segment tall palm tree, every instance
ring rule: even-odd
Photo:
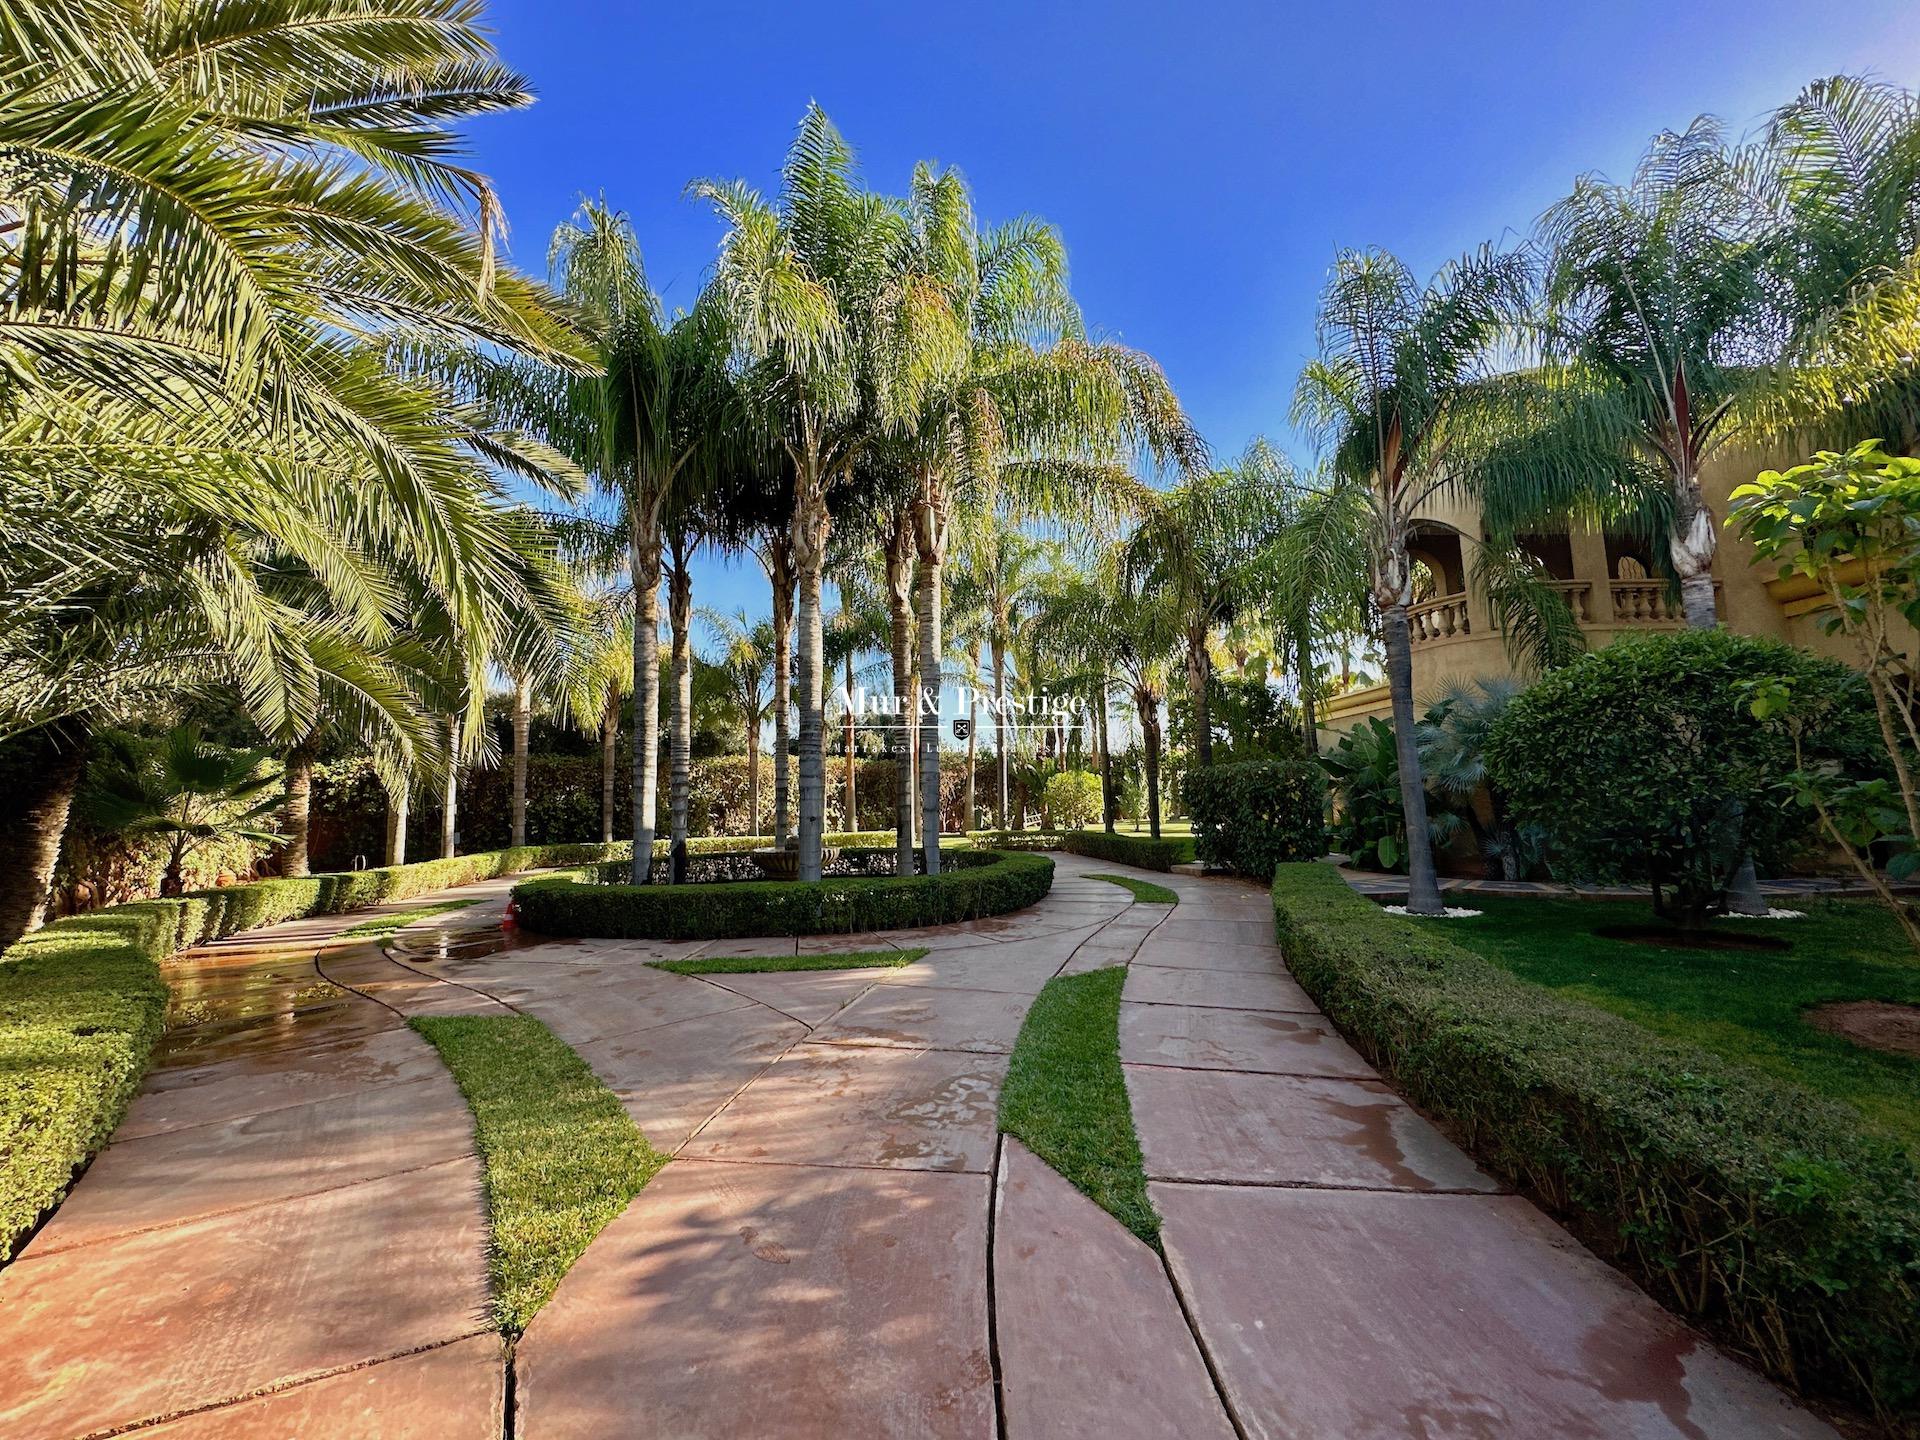
[[[982,517],[963,532],[962,543],[968,552],[968,569],[979,589],[993,682],[997,796],[996,826],[1003,829],[1009,826],[1010,796],[1007,661],[1032,618],[1038,584],[1057,558],[1057,549],[1028,534],[998,511]]]
[[[1134,509],[1142,494],[1130,465],[1137,455],[1191,469],[1206,453],[1159,368],[1145,355],[1117,344],[1089,342],[1066,287],[1066,254],[1057,230],[1029,218],[981,231],[966,187],[957,172],[922,163],[915,170],[906,206],[908,237],[904,266],[922,306],[935,312],[940,364],[917,389],[906,447],[913,466],[912,523],[918,566],[916,608],[919,684],[916,706],[923,863],[928,874],[939,871],[940,697],[944,682],[943,572],[955,513],[993,511],[1003,495],[1027,514],[1117,514]]]
[[[825,796],[822,583],[835,489],[851,482],[858,453],[873,435],[900,424],[928,377],[950,363],[951,339],[922,321],[914,293],[899,281],[905,223],[898,207],[856,185],[851,150],[818,106],[809,106],[783,167],[779,198],[771,204],[744,183],[696,182],[690,189],[712,202],[728,226],[713,283],[744,353],[752,362],[746,376],[779,434],[793,471],[793,505],[788,533],[797,588],[799,745],[798,872],[803,881],[820,878]]]
[[[747,834],[760,834],[760,753],[762,728],[772,708],[770,681],[775,647],[771,624],[767,621],[751,622],[743,609],[729,615],[705,609],[700,614],[721,646],[718,656],[709,662],[721,673],[727,698],[742,725],[748,766],[750,821]]]
[[[1443,914],[1426,820],[1425,791],[1419,768],[1407,610],[1412,598],[1413,573],[1406,543],[1414,516],[1426,502],[1461,478],[1451,448],[1457,421],[1482,387],[1499,372],[1500,343],[1509,337],[1526,301],[1528,277],[1523,257],[1484,249],[1446,265],[1423,288],[1403,263],[1384,251],[1346,252],[1337,257],[1318,314],[1320,356],[1302,371],[1295,398],[1294,419],[1318,431],[1337,471],[1365,487],[1371,594],[1381,619],[1409,841],[1409,911],[1425,915]]]
[[[563,707],[570,722],[576,727],[597,732],[600,745],[601,773],[601,843],[612,844],[616,823],[615,807],[617,746],[624,700],[631,695],[634,675],[633,650],[633,607],[630,595],[618,590],[607,592],[588,604],[562,688]]]

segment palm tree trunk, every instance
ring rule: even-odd
[[[1149,689],[1136,690],[1136,709],[1142,733],[1147,784],[1150,833],[1153,839],[1160,839],[1160,757],[1161,735],[1157,695]]]
[[[845,828],[849,831],[859,831],[855,747],[857,728],[854,706],[854,653],[850,645],[844,663],[845,707],[846,711],[844,729],[845,744],[844,819]],[[843,608],[846,601],[843,590]]]
[[[791,712],[792,638],[794,583],[790,543],[783,535],[768,540],[768,557],[772,594],[774,757],[774,840],[776,847],[784,847],[790,835]]]
[[[385,866],[398,866],[406,863],[407,847],[407,832],[410,819],[411,773],[404,773],[397,793],[389,793],[388,801],[384,861]]]
[[[750,811],[749,822],[745,833],[749,836],[759,836],[758,822],[760,810],[759,737],[757,724],[749,723],[747,730],[746,744],[749,772],[749,799]]]
[[[309,852],[312,772],[318,751],[316,736],[310,733],[299,740],[289,749],[283,764],[283,790],[282,827],[286,838],[281,855],[280,869],[282,877],[295,878],[310,874]]]
[[[918,596],[919,681],[917,722],[922,850],[925,874],[939,874],[939,849],[942,821],[940,810],[940,699],[943,680],[943,601],[942,588],[946,527],[943,512],[935,501],[918,506],[917,524],[920,565]]]
[[[980,645],[976,640],[970,648],[970,673],[968,679],[968,735],[966,761],[963,831],[970,831],[976,828],[977,740],[977,690],[980,667]]]
[[[888,749],[896,759],[895,782],[896,875],[915,874],[913,823],[916,796],[913,773],[915,695],[911,602],[912,592],[913,539],[909,515],[904,511],[896,515],[885,554],[892,673],[896,711]]]
[[[1106,682],[1104,674],[1100,680],[1096,703],[1097,740],[1100,756],[1103,829],[1110,834],[1115,830],[1117,799],[1113,785]]]
[[[822,583],[830,525],[825,493],[826,477],[820,472],[818,454],[812,453],[798,470],[792,538],[798,589],[799,760],[798,769],[798,878],[805,883],[820,880],[823,870],[825,775],[824,767],[823,644]]]
[[[688,837],[691,761],[692,673],[690,643],[692,601],[690,572],[684,546],[676,539],[674,563],[669,575],[669,610],[673,688],[669,744],[670,758],[670,861],[672,883],[679,884],[685,881],[686,842]]]
[[[643,884],[649,879],[657,820],[659,697],[658,634],[659,624],[659,590],[662,572],[661,539],[657,519],[640,506],[634,517],[630,562],[635,611],[633,704],[635,734],[632,759],[631,829],[633,844],[630,872],[632,883]]]
[[[601,827],[603,844],[613,844],[615,825],[615,774],[620,709],[618,688],[611,685],[601,721]]]
[[[1409,871],[1408,911],[1413,914],[1435,916],[1445,913],[1437,882],[1418,744],[1412,684],[1410,638],[1406,605],[1397,603],[1383,610],[1383,627],[1403,813],[1406,822]]]
[[[1317,729],[1310,642],[1305,626],[1300,626],[1295,633],[1295,665],[1299,679],[1306,753],[1310,759],[1318,753]]]
[[[441,821],[441,858],[453,858],[456,852],[457,834],[457,789],[459,773],[458,753],[460,744],[461,724],[458,715],[448,720],[448,738]]]
[[[74,797],[85,765],[89,727],[81,719],[69,717],[39,727],[0,744],[0,790],[8,796],[8,823],[0,828],[0,950],[41,925]]]
[[[513,749],[512,766],[511,825],[510,844],[516,848],[527,844],[528,773],[532,686],[530,678],[520,677],[515,682],[513,700],[512,727]]]
[[[1005,685],[1004,656],[1001,642],[997,636],[990,640],[990,646],[995,688],[996,762],[998,789],[998,806],[997,827],[1005,831],[1009,826],[1009,777],[1005,712]]]
[[[1204,630],[1197,635],[1189,631],[1187,651],[1187,672],[1192,710],[1193,748],[1198,764],[1205,766],[1212,764],[1212,750],[1208,682],[1212,661],[1206,647],[1206,638]]]
[[[1697,477],[1677,470],[1674,477],[1675,510],[1668,554],[1680,587],[1684,618],[1688,628],[1711,629],[1719,624],[1711,569],[1717,545],[1713,517],[1700,492]]]

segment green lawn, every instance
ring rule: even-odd
[[[1481,918],[1444,922],[1444,934],[1529,980],[1568,992],[1646,1026],[1848,1103],[1920,1156],[1920,1061],[1876,1052],[1816,1029],[1801,1019],[1804,1009],[1824,1002],[1854,1000],[1920,1001],[1920,970],[1893,920],[1874,905],[1854,901],[1795,902],[1809,918],[1789,921],[1723,920],[1715,927],[1730,933],[1784,937],[1793,947],[1784,952],[1686,951],[1599,938],[1591,932],[1599,926],[1654,923],[1649,906],[1637,903],[1474,898],[1465,902],[1486,912]]]
[[[410,1024],[436,1046],[474,1114],[476,1142],[483,1163],[490,1224],[490,1269],[497,1323],[508,1336],[519,1336],[590,1242],[668,1160],[648,1144],[618,1100],[571,1048],[532,1016],[501,1017],[415,1017]]]
[[[999,1104],[999,1129],[1013,1136],[1149,1244],[1158,1245],[1158,1218],[1147,1195],[1144,1167],[1119,1058],[1117,1024],[1125,968],[1111,967],[1050,980],[1030,1008],[1011,1057]]]
[[[385,936],[420,919],[465,908],[481,902],[479,897],[440,901],[418,906],[363,922],[340,933],[342,938],[356,937]]]
[[[928,954],[926,947],[908,947],[897,949],[822,954],[754,957],[740,956],[653,962],[655,968],[690,976],[705,975],[902,967]]]
[[[1178,894],[1166,887],[1132,877],[1109,873],[1092,872],[1086,877],[1112,883],[1129,890],[1136,902],[1173,905],[1178,903]]]

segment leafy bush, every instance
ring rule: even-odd
[[[1856,763],[1870,752],[1873,722],[1864,684],[1844,666],[1774,642],[1712,629],[1623,639],[1548,675],[1510,702],[1487,738],[1488,776],[1510,796],[1515,821],[1540,826],[1569,870],[1583,879],[1651,882],[1657,911],[1696,924],[1720,907],[1731,874],[1749,851],[1759,866],[1778,868],[1809,833],[1808,813],[1786,804],[1778,788],[1797,767],[1792,739],[1751,713],[1752,686],[1780,678],[1839,698],[1821,734],[1806,737],[1809,755]]]
[[[1050,891],[1054,862],[1041,855],[986,851],[947,851],[940,875],[829,879],[817,882],[747,881],[677,886],[594,884],[572,877],[541,878],[515,887],[514,896],[521,922],[532,932],[559,936],[634,937],[672,940],[835,933],[928,926],[1000,914],[1036,903]]]
[[[968,832],[967,839],[974,848],[986,850],[1047,850],[1060,848],[1061,835],[1057,830],[1031,829],[1027,830],[985,830]]]
[[[1183,795],[1194,826],[1197,858],[1263,880],[1271,878],[1276,865],[1288,861],[1317,858],[1326,852],[1325,785],[1321,767],[1301,760],[1252,760],[1192,770],[1183,778]]]
[[[1191,836],[1171,836],[1158,839],[1095,830],[1066,831],[1059,836],[1059,848],[1070,853],[1113,863],[1126,864],[1159,871],[1169,871],[1177,864],[1191,862],[1195,857],[1195,842]]]
[[[1101,785],[1098,776],[1083,770],[1057,772],[1047,780],[1044,793],[1043,808],[1052,825],[1067,828],[1083,826],[1100,815]]]
[[[1406,831],[1393,726],[1376,715],[1350,728],[1320,760],[1330,776],[1337,799],[1331,835],[1332,848],[1350,857],[1359,868],[1404,871],[1407,864]]]
[[[162,1025],[168,993],[158,967],[172,952],[220,936],[303,916],[351,910],[532,867],[586,863],[616,854],[619,847],[572,845],[512,849],[386,869],[272,881],[120,906],[60,919],[0,954],[0,1262],[7,1259],[38,1218],[62,1197],[75,1171],[111,1134],[137,1088]]]
[[[1855,1112],[1524,981],[1446,940],[1431,923],[1394,918],[1354,893],[1328,865],[1285,865],[1272,882],[1276,924],[1294,974],[1346,1036],[1418,1105],[1443,1119],[1492,1169],[1536,1194],[1667,1304],[1710,1327],[1782,1380],[1911,1416],[1920,1401],[1920,1182],[1904,1149],[1864,1131]]]

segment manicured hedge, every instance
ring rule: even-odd
[[[984,830],[967,832],[967,840],[974,848],[986,850],[1020,851],[1059,849],[1061,832],[1054,830],[1030,829],[1026,830]]]
[[[1070,853],[1109,862],[1168,872],[1177,864],[1195,860],[1195,842],[1191,836],[1172,836],[1159,839],[1094,830],[1070,830],[1060,833],[1059,848]]]
[[[1866,1404],[1899,1425],[1920,1430],[1920,1192],[1912,1159],[1899,1146],[1865,1131],[1856,1112],[1523,981],[1445,939],[1440,922],[1396,919],[1354,893],[1330,866],[1280,866],[1273,883],[1276,924],[1294,974],[1343,1032],[1418,1104],[1445,1120],[1492,1169],[1528,1188],[1671,1307],[1704,1324],[1788,1384]]]
[[[110,1135],[140,1082],[162,1025],[168,994],[158,966],[176,950],[255,927],[309,915],[347,911],[528,868],[577,864],[612,857],[621,847],[570,845],[512,849],[376,870],[267,881],[172,899],[144,901],[60,919],[0,954],[0,1262],[6,1261],[41,1215],[62,1197],[75,1171]]]
[[[1182,778],[1182,792],[1193,826],[1199,859],[1262,880],[1269,880],[1280,863],[1317,859],[1327,852],[1325,770],[1319,763],[1300,758],[1255,760],[1191,769]]]
[[[938,876],[827,879],[819,882],[749,881],[677,886],[596,884],[568,876],[537,879],[515,887],[514,896],[522,926],[538,934],[675,940],[831,933],[919,927],[972,919],[1022,908],[1043,898],[1051,888],[1054,863],[1043,855],[953,850]]]

